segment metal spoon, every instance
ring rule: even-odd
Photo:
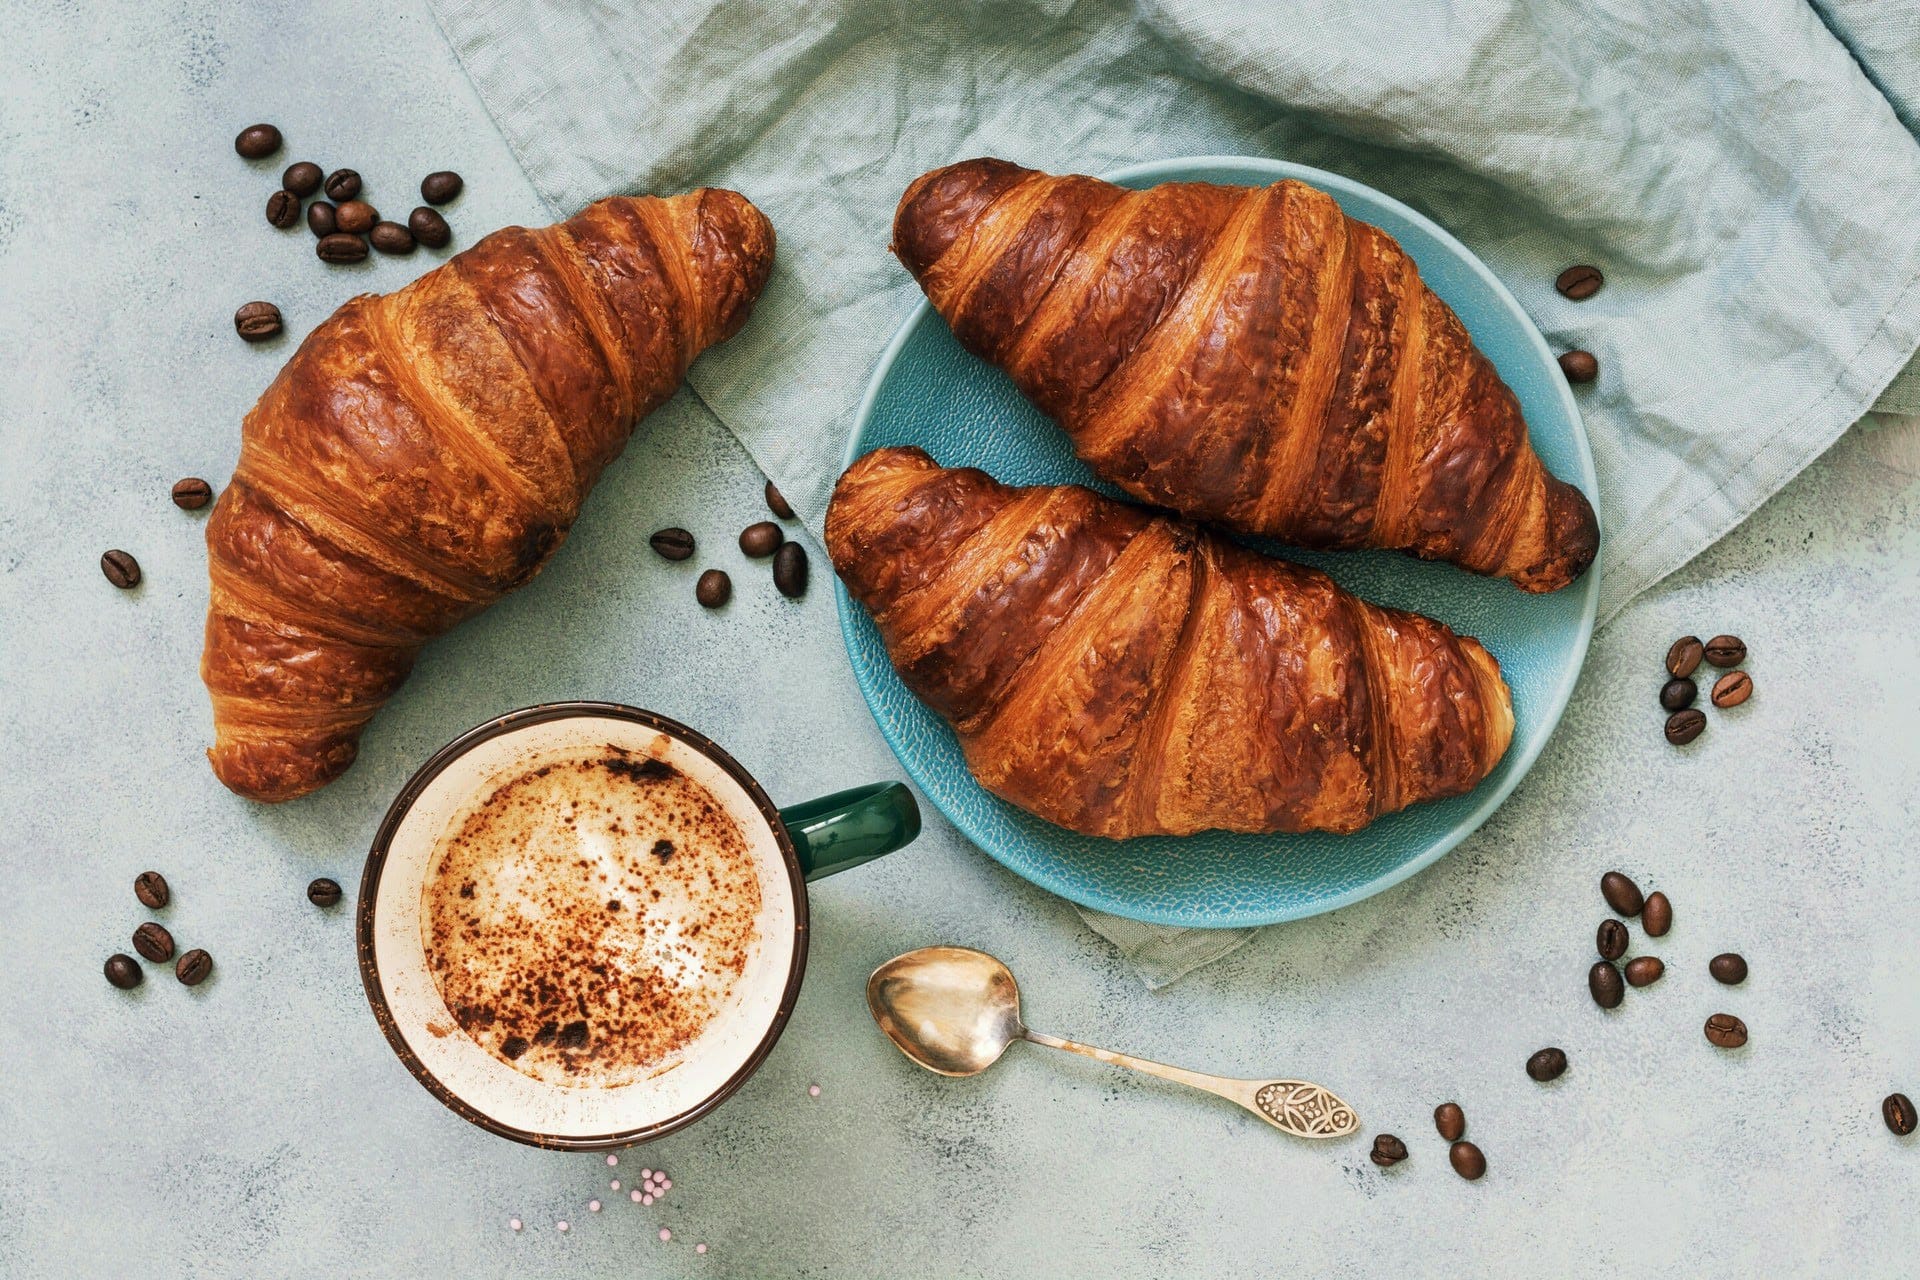
[[[872,974],[867,985],[868,1004],[877,1024],[907,1057],[930,1071],[953,1077],[973,1076],[994,1064],[1016,1038],[1077,1053],[1203,1090],[1241,1105],[1284,1132],[1307,1138],[1338,1138],[1354,1133],[1360,1124],[1352,1107],[1321,1086],[1298,1080],[1238,1080],[1195,1072],[1032,1031],[1021,1021],[1019,988],[1009,969],[998,959],[976,950],[943,946],[914,950],[886,962]]]

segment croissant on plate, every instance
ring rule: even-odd
[[[1068,432],[1078,453],[1097,473],[1136,496],[1198,520],[1311,548],[1393,548],[1509,579],[1528,591],[1554,591],[1579,577],[1597,553],[1598,523],[1584,494],[1548,473],[1530,445],[1518,402],[1450,309],[1424,285],[1411,259],[1387,233],[1345,216],[1331,196],[1293,180],[1256,188],[1173,182],[1137,192],[1084,176],[1054,177],[996,159],[976,159],[926,173],[909,186],[896,210],[892,248],[967,349],[1007,371],[1021,391]]]
[[[1195,527],[1074,486],[1010,488],[975,469],[943,469],[919,449],[888,448],[861,457],[839,480],[826,520],[827,549],[848,590],[871,611],[894,665],[910,689],[953,725],[970,770],[985,788],[1033,814],[1078,832],[1112,838],[1205,831],[1353,831],[1410,803],[1467,792],[1485,777],[1506,751],[1513,729],[1510,694],[1490,653],[1435,620],[1362,602],[1318,571],[1256,553]]]
[[[670,198],[608,198],[553,227],[500,229],[392,295],[353,298],[307,338],[244,420],[241,458],[207,525],[211,587],[202,671],[215,711],[214,773],[236,793],[268,802],[290,799],[325,785],[352,764],[364,726],[406,678],[423,644],[532,578],[565,537],[596,477],[620,453],[636,421],[671,396],[695,355],[740,328],[769,274],[775,245],[771,225],[742,195],[712,188]]]

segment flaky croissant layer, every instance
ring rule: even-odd
[[[1113,838],[1206,831],[1351,831],[1411,803],[1468,792],[1490,772],[1508,748],[1514,726],[1509,692],[1490,653],[1434,620],[1361,602],[1315,570],[1252,552],[1196,528],[1074,486],[1009,488],[976,469],[943,469],[919,449],[890,448],[865,455],[839,481],[827,516],[827,550],[850,592],[871,611],[893,663],[910,689],[953,725],[970,769],[986,789],[1043,818],[1082,833]]]
[[[1344,215],[1331,196],[1294,180],[1256,188],[1178,182],[1132,191],[1090,177],[1049,175],[990,158],[934,169],[909,186],[896,212],[892,248],[967,349],[1005,369],[1022,392],[1069,433],[1077,453],[1100,475],[1139,497],[1198,520],[1311,548],[1393,548],[1509,579],[1528,591],[1554,591],[1583,574],[1597,554],[1598,526],[1586,496],[1549,473],[1531,447],[1517,400],[1391,235]]]
[[[694,357],[742,326],[770,271],[775,241],[768,221],[739,193],[706,189],[670,198],[610,198],[551,228],[503,228],[391,295],[353,298],[308,337],[244,420],[240,461],[207,526],[211,591],[202,673],[215,709],[214,771],[232,791],[259,800],[284,801],[321,787],[352,764],[364,726],[406,678],[422,645],[533,577],[565,538],[593,482],[622,449],[636,420],[671,396]]]

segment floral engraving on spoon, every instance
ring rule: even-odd
[[[1277,1081],[1263,1086],[1255,1096],[1256,1106],[1279,1127],[1298,1136],[1318,1138],[1344,1136],[1355,1131],[1359,1125],[1356,1114],[1335,1095],[1321,1086],[1302,1081]]]

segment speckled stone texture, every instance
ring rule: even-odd
[[[492,713],[548,697],[624,698],[692,722],[727,743],[782,801],[896,773],[847,672],[817,547],[814,590],[794,605],[731,542],[761,511],[759,475],[696,402],[681,398],[644,427],[547,574],[430,651],[346,778],[312,799],[269,810],[227,795],[200,759],[210,720],[195,670],[205,593],[201,524],[166,500],[182,474],[225,481],[243,412],[296,341],[354,289],[395,287],[436,255],[323,269],[304,231],[275,232],[260,211],[282,165],[300,157],[359,168],[382,212],[406,211],[425,172],[452,166],[469,181],[448,212],[460,246],[504,221],[546,221],[421,8],[405,0],[230,6],[162,0],[148,6],[0,3],[0,721],[10,763],[0,775],[0,946],[9,997],[0,1046],[0,1274],[12,1276],[708,1276],[1912,1274],[1920,1141],[1886,1132],[1879,1098],[1920,1084],[1920,868],[1913,857],[1920,704],[1920,427],[1859,429],[1742,530],[1601,632],[1565,723],[1529,779],[1484,830],[1428,872],[1357,907],[1269,932],[1156,996],[1064,905],[1006,874],[937,820],[912,850],[817,886],[809,979],[788,1032],[760,1074],[710,1120],[621,1162],[524,1150],[464,1125],[411,1080],[376,1031],[354,973],[350,912],[360,861],[385,802],[429,750]],[[979,1080],[948,1081],[912,1069],[870,1026],[859,992],[879,960],[934,940],[981,946],[1014,966],[1034,1026],[1206,1069],[1315,1078],[1357,1105],[1363,1134],[1329,1147],[1292,1142],[1226,1105],[1025,1045]],[[1606,1015],[1584,993],[1603,870],[1616,865],[1672,897],[1677,923],[1657,947],[1669,974]],[[1675,634],[1741,633],[1758,693],[1681,753],[1659,737],[1660,657]],[[192,991],[155,966],[138,992],[110,989],[99,967],[145,917],[131,880],[153,866],[173,882],[164,923],[217,967]],[[1491,1171],[1473,1186],[1450,1173],[1429,1112],[1458,1099]],[[290,336],[248,348],[231,333],[232,309],[257,296],[282,306]],[[258,118],[285,129],[288,151],[254,166],[233,156],[231,135]],[[716,614],[692,604],[692,578],[707,564],[735,574],[735,603]],[[148,580],[133,594],[110,588],[95,563],[109,545],[138,555]],[[650,1208],[607,1190],[647,1166],[670,1169],[675,1188]],[[1700,1023],[1718,1009],[1744,1018],[1753,1042],[1735,1055],[1708,1047]],[[694,529],[703,554],[669,566],[644,541],[668,522]],[[1753,963],[1744,988],[1716,987],[1704,963],[1729,947]],[[1545,1087],[1524,1076],[1528,1053],[1562,1046],[1573,1065]],[[1406,1139],[1410,1160],[1383,1172],[1365,1158],[1381,1129]],[[350,901],[323,912],[302,891],[316,874],[341,879]]]

